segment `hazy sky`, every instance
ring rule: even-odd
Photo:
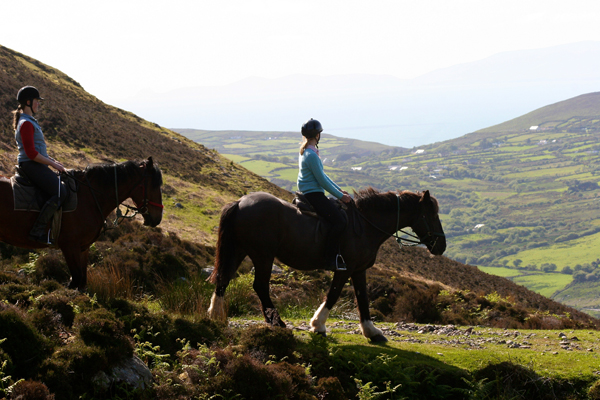
[[[436,69],[480,59],[504,51],[538,48],[587,40],[600,40],[597,17],[600,13],[600,2],[596,0],[417,0],[371,1],[287,0],[158,0],[47,1],[3,2],[0,29],[0,44],[37,59],[64,72],[80,83],[89,92],[107,103],[117,105],[117,101],[146,88],[161,92],[183,87],[229,84],[249,76],[273,78],[294,74],[328,75],[361,73],[368,74],[387,74],[402,78],[411,78]]]

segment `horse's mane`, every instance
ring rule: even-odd
[[[128,161],[117,164],[91,164],[82,171],[80,170],[74,171],[76,174],[85,176],[85,177],[97,182],[101,185],[106,184],[114,184],[115,180],[115,169],[119,185],[120,184],[131,177],[141,176],[139,165],[143,163],[143,161]],[[162,173],[158,166],[153,164],[151,169],[149,169],[152,185],[162,185]]]
[[[416,205],[421,198],[421,192],[401,191],[397,191],[380,192],[371,187],[366,188],[354,193],[354,200],[356,205],[359,210],[376,209],[390,212],[395,211],[398,207],[397,195],[399,196],[401,208],[411,205]],[[439,206],[436,197],[430,196],[435,207],[435,213],[439,212]]]

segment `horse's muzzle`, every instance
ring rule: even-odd
[[[432,240],[431,241],[427,243],[427,247],[430,253],[434,255],[441,255],[445,252],[446,248],[446,240],[445,236],[434,236]]]
[[[143,214],[144,221],[144,225],[146,226],[155,227],[159,225],[161,223],[162,219],[162,209],[159,215],[152,215],[151,213]]]

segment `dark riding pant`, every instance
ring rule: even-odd
[[[60,206],[67,197],[67,189],[63,183],[60,180],[59,176],[51,170],[49,166],[33,161],[19,162],[19,166],[23,171],[28,179],[37,187],[41,189],[44,193],[50,197],[58,196]]]
[[[50,244],[48,237],[48,233],[47,226],[54,214],[60,207],[67,197],[67,188],[60,180],[59,176],[55,173],[46,165],[33,161],[19,163],[19,166],[26,176],[34,185],[42,190],[49,198],[41,209],[32,229],[29,234],[29,239],[39,242]]]
[[[341,236],[346,227],[347,221],[342,211],[321,192],[306,193],[304,195],[318,214],[332,225],[325,242],[325,254],[326,260],[335,262],[336,257],[339,252]]]

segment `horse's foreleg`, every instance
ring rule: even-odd
[[[324,335],[326,334],[326,328],[325,323],[331,310],[339,298],[339,297],[344,286],[348,279],[348,274],[341,272],[336,272],[334,275],[333,280],[325,301],[315,313],[310,322],[312,332],[318,333]]]
[[[370,318],[368,295],[367,294],[366,270],[356,273],[351,276],[357,301],[360,320],[361,331],[365,337],[374,342],[386,342],[387,340],[380,329],[376,328]]]
[[[273,262],[273,258],[265,260],[259,260],[253,259],[253,263],[255,268],[255,276],[253,284],[253,288],[258,296],[261,303],[261,307],[265,320],[265,322],[273,326],[287,327],[281,319],[270,297],[270,287],[269,283],[271,275]]]
[[[77,289],[80,291],[85,291],[87,284],[87,266],[89,258],[89,248],[82,252],[78,246],[76,247],[62,248],[63,254],[71,275],[71,280],[68,286],[71,289]]]
[[[87,286],[87,269],[89,261],[89,246],[87,249],[83,251],[80,255],[80,262],[81,280],[80,287],[79,289],[83,291]]]

